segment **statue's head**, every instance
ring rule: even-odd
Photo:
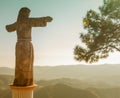
[[[18,20],[22,18],[23,19],[24,18],[28,18],[30,14],[30,9],[26,7],[24,7],[20,9],[18,17]]]

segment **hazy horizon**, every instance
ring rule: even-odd
[[[52,67],[50,68],[55,67],[67,66],[65,67],[69,66],[67,67],[72,66],[92,66],[90,67],[96,66],[94,67],[99,66],[108,66],[109,69],[109,66],[113,66],[120,65],[120,64],[109,64],[105,63],[103,64],[73,64],[67,65],[69,64],[64,65],[66,64],[60,65],[33,65],[33,67]],[[13,66],[2,66],[4,65],[0,66],[0,68],[10,68],[15,69],[15,66],[11,65]]]

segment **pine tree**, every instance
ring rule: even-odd
[[[99,12],[97,12],[93,10],[89,10],[86,14],[85,18],[83,19],[84,29],[88,30],[87,31],[87,33],[82,33],[80,34],[80,38],[82,41],[86,46],[86,48],[84,48],[81,46],[77,45],[74,50],[75,59],[79,61],[84,61],[90,63],[97,62],[99,59],[106,58],[108,57],[110,52],[119,51],[120,53],[120,0],[104,0],[103,5],[99,7]]]

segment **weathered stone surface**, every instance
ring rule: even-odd
[[[48,16],[47,17],[33,18],[29,18],[30,10],[27,8],[22,8],[19,12],[19,14],[16,22],[12,24],[6,26],[6,28],[8,32],[12,32],[16,30],[17,34],[16,52],[15,54],[16,56],[16,60],[15,73],[15,77],[13,85],[18,86],[28,86],[33,85],[33,69],[34,53],[33,46],[31,42],[31,31],[32,27],[45,27],[47,24],[47,22],[51,22],[52,20],[52,18]]]

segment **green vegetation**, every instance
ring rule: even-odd
[[[80,61],[84,61],[90,63],[96,62],[100,59],[106,58],[108,57],[110,52],[119,51],[120,53],[120,0],[104,0],[104,1],[103,5],[99,7],[99,11],[101,12],[97,12],[93,10],[89,10],[86,15],[84,19],[83,20],[85,30],[86,28],[87,33],[84,33],[86,32],[80,34],[80,38],[82,41],[86,46],[87,47],[84,47],[77,45],[74,50],[75,58],[76,60]]]

